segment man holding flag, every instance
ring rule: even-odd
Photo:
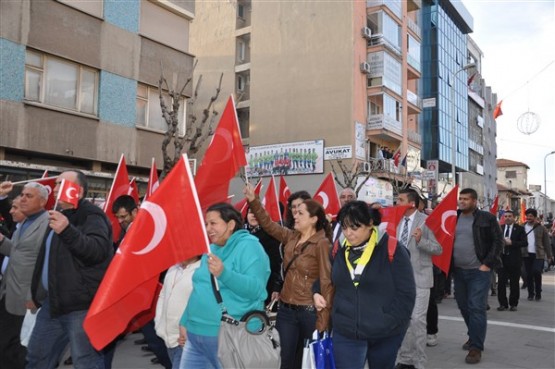
[[[500,254],[503,246],[503,234],[495,216],[488,212],[477,209],[477,193],[474,189],[466,188],[459,193],[459,208],[453,250],[454,273],[455,283],[455,298],[468,330],[469,339],[463,346],[463,350],[469,350],[468,354],[465,359],[466,363],[473,364],[480,362],[485,340],[487,324],[486,308],[492,270],[501,266]]]
[[[27,369],[53,369],[66,344],[69,343],[74,364],[78,368],[103,368],[102,357],[93,347],[83,328],[83,322],[95,294],[113,255],[111,225],[103,211],[84,199],[87,191],[87,179],[82,172],[72,170],[61,173],[56,182],[55,192],[61,211],[55,210],[49,211],[49,227],[42,243],[32,279],[32,296],[35,304],[42,307],[37,316],[36,323],[28,346]],[[77,206],[71,203],[76,200]]]

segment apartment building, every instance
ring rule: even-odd
[[[71,168],[84,170],[89,176],[91,183],[91,196],[103,197],[109,186],[121,153],[125,154],[131,175],[147,176],[152,157],[161,163],[161,144],[166,125],[162,118],[157,86],[162,67],[170,84],[183,84],[188,75],[192,74],[193,57],[189,52],[189,28],[194,15],[194,2],[164,0],[142,1],[94,1],[43,0],[39,1],[0,1],[0,177],[15,180],[37,177],[46,169],[52,174]],[[183,132],[185,121],[185,113],[183,104],[179,115]],[[183,101],[192,95],[190,86],[184,92]]]
[[[222,95],[234,94],[237,100],[238,116],[245,145],[252,154],[264,149],[270,152],[296,153],[296,146],[312,143],[321,161],[310,174],[289,175],[287,180],[294,189],[315,189],[330,168],[327,158],[339,157],[348,162],[365,162],[367,169],[387,178],[384,166],[378,166],[382,145],[394,151],[399,148],[411,171],[420,167],[421,140],[419,117],[422,107],[418,82],[421,76],[421,60],[420,0],[399,1],[387,0],[359,2],[280,1],[264,2],[238,0],[230,2],[197,2],[195,12],[195,21],[191,27],[191,50],[199,59],[194,75],[202,75],[204,88],[200,93],[208,96],[223,72]]]

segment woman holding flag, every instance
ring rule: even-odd
[[[222,309],[214,297],[215,293],[212,284],[212,275],[216,281],[225,307],[230,315],[239,320],[247,313],[254,310],[263,310],[266,297],[266,283],[270,274],[270,268],[268,258],[257,238],[251,235],[244,229],[241,215],[232,205],[225,203],[217,203],[207,209],[205,218],[206,228],[210,242],[210,254],[202,255],[200,267],[193,274],[193,290],[180,322],[180,341],[184,343],[180,368],[221,368],[218,356],[218,335],[221,323]]]
[[[283,227],[272,221],[257,197],[252,186],[249,183],[243,191],[253,213],[260,225],[266,232],[284,245],[283,273],[284,277],[284,283],[280,296],[280,302],[277,317],[276,327],[280,334],[281,348],[281,369],[301,367],[303,339],[310,339],[314,330],[324,331],[328,329],[331,305],[317,310],[313,304],[312,286],[316,280],[320,280],[321,292],[327,302],[333,300],[333,289],[330,278],[331,268],[328,254],[331,246],[331,228],[321,204],[311,199],[305,200],[299,205],[294,216],[294,230]]]

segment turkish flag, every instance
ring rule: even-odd
[[[49,195],[48,194],[48,199],[46,204],[45,207],[46,210],[51,210],[53,209],[56,202],[56,197],[54,194],[53,190],[56,185],[56,181],[57,177],[48,178],[48,172],[49,171],[45,170],[41,179],[37,180],[36,182],[41,184],[46,187],[47,190]]]
[[[229,183],[235,176],[241,166],[245,166],[247,163],[239,127],[233,96],[230,96],[222,115],[211,142],[198,169],[195,179],[196,186],[200,203],[203,210],[213,204],[221,202],[227,202],[228,197]]]
[[[247,215],[248,203],[246,198],[244,198],[238,202],[234,205],[235,209],[239,211],[241,214],[243,219],[245,219]],[[254,190],[255,195],[259,195],[262,187],[262,180],[259,180],[259,181],[255,187]]]
[[[160,273],[177,263],[208,252],[208,241],[203,218],[187,157],[184,154],[149,200],[142,203],[136,218],[127,233],[106,272],[84,321],[84,328],[93,346],[98,350],[103,348],[128,327],[131,320],[149,308],[153,301]]]
[[[326,214],[330,214],[332,217],[332,219],[335,219],[340,209],[340,203],[332,173],[330,172],[326,177],[316,192],[313,198],[322,204],[324,208]]]
[[[496,119],[503,114],[502,109],[502,104],[503,100],[501,100],[496,106],[494,109],[493,114],[494,121]]]
[[[145,201],[150,197],[159,186],[159,181],[157,169],[155,161],[155,158],[152,158],[152,162],[148,181],[147,188],[144,198]]]
[[[280,176],[279,197],[279,201],[283,206],[283,211],[282,216],[287,213],[286,210],[288,205],[287,201],[291,194],[291,192],[283,176]]]
[[[490,209],[490,213],[497,217],[498,209],[498,197],[496,194],[496,197],[495,197],[492,205]]]
[[[118,165],[110,191],[104,205],[104,211],[112,224],[113,242],[116,242],[120,239],[121,227],[112,211],[112,206],[114,202],[119,196],[126,195],[129,193],[129,178],[124,155],[122,154]]]
[[[274,182],[274,178],[272,175],[267,189],[265,195],[263,202],[266,210],[270,217],[274,222],[278,222],[282,220],[279,207],[275,184]]]
[[[381,228],[385,227],[386,231],[390,237],[397,237],[397,230],[398,226],[406,211],[411,207],[407,205],[399,206],[388,207],[379,209],[382,217],[381,220]]]
[[[81,187],[77,184],[64,179],[61,180],[60,186],[58,190],[58,195],[56,201],[59,201],[71,204],[76,208],[78,207],[80,191],[81,191]]]
[[[132,196],[135,201],[136,204],[139,204],[139,196],[138,187],[136,182],[136,178],[134,176],[130,182],[129,184],[128,195]]]
[[[432,256],[433,263],[447,275],[449,271],[453,249],[454,236],[457,220],[458,186],[457,184],[438,205],[428,217],[425,222],[428,227],[434,234],[436,239],[443,249],[443,253],[440,255]]]

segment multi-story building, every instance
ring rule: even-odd
[[[68,168],[82,169],[91,177],[91,196],[102,196],[111,184],[110,176],[114,171],[121,154],[125,154],[132,175],[147,175],[152,156],[161,162],[161,144],[166,125],[162,118],[157,86],[162,66],[169,83],[182,84],[192,71],[193,57],[189,52],[189,25],[194,16],[194,2],[172,1],[83,1],[44,0],[40,1],[0,1],[0,175],[14,180],[39,176],[46,168],[52,174]],[[180,111],[181,131],[185,120],[185,111]],[[190,86],[184,92],[184,100],[192,94]]]
[[[469,165],[468,170],[460,173],[459,178],[461,188],[473,188],[477,190],[481,206],[491,206],[497,193],[497,182],[496,156],[497,151],[496,140],[496,125],[493,116],[493,110],[497,103],[496,95],[492,94],[491,87],[487,86],[481,74],[483,53],[471,37],[467,37],[468,62],[474,64],[467,81],[468,95],[468,151]]]
[[[200,59],[194,74],[203,76],[204,93],[209,95],[211,86],[216,86],[223,71],[222,95],[233,93],[237,100],[238,115],[245,144],[252,148],[264,145],[295,143],[301,141],[323,140],[325,147],[348,147],[345,161],[356,160],[360,162],[377,163],[380,147],[387,146],[393,151],[400,147],[402,158],[407,154],[407,163],[410,171],[420,166],[421,135],[418,116],[422,110],[418,80],[421,75],[420,48],[421,32],[419,24],[421,0],[398,1],[394,0],[343,2],[281,1],[267,2],[240,0],[234,2],[197,2],[195,12],[195,21],[191,28],[191,51]],[[321,174],[288,177],[294,188],[315,189],[322,178]],[[368,165],[369,170],[383,172],[383,167]],[[329,171],[330,167],[325,164],[323,171]]]
[[[473,31],[473,19],[462,3],[458,1],[441,0],[424,0],[422,8],[422,61],[424,73],[422,79],[422,97],[427,102],[423,112],[420,117],[423,130],[423,139],[422,156],[424,160],[439,159],[439,173],[450,173],[453,160],[452,148],[455,144],[455,154],[456,172],[468,171],[470,166],[469,149],[469,135],[468,72],[465,68],[469,62],[467,56],[467,34]],[[455,138],[454,143],[452,136],[454,130]]]

